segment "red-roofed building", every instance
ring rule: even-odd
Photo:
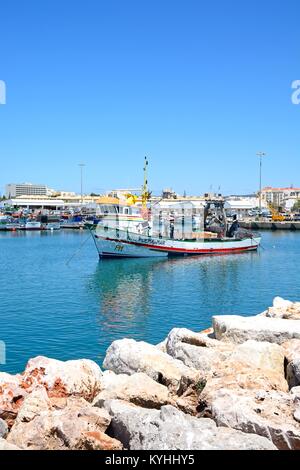
[[[280,206],[284,205],[284,202],[289,199],[296,199],[294,200],[300,199],[300,188],[291,187],[285,188],[281,188],[265,187],[262,191],[262,200],[263,200],[276,206]]]

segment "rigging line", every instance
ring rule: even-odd
[[[65,264],[68,266],[71,261],[75,256],[75,255],[79,253],[85,244],[91,237],[92,236],[90,232],[89,235],[84,241],[83,241],[79,247],[66,262]]]

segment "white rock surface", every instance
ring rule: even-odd
[[[281,344],[288,340],[295,338],[300,339],[300,322],[297,320],[289,320],[259,316],[244,317],[240,316],[213,316],[213,326],[216,338],[223,341],[236,343],[237,344],[242,343],[248,340],[265,341],[273,343]]]
[[[103,365],[106,368],[118,374],[127,374],[131,375],[137,372],[142,372],[146,374],[151,378],[159,383],[167,386],[175,392],[186,389],[189,385],[197,380],[198,374],[196,370],[185,366],[181,361],[174,359],[167,354],[161,351],[156,347],[144,342],[138,342],[132,339],[115,340],[108,349],[106,355]]]
[[[156,349],[157,347],[160,351],[164,352],[168,352],[166,350],[166,347],[167,339],[164,340],[156,345]]]
[[[32,420],[37,416],[38,416],[45,411],[48,411],[51,407],[51,403],[47,393],[44,387],[40,386],[28,395],[25,399],[20,407],[17,417],[15,422],[28,422]]]
[[[7,436],[8,432],[8,427],[5,421],[0,418],[0,438],[5,438]]]
[[[146,410],[120,401],[114,400],[105,404],[112,418],[110,430],[114,437],[122,442],[125,447],[131,450],[249,450],[276,450],[275,446],[267,439],[259,436],[244,433],[222,427],[219,429],[211,419],[197,418],[186,415],[172,406],[164,406],[160,411],[156,410]]]
[[[20,385],[22,377],[20,374],[14,376],[0,371],[0,417],[10,426],[12,425],[17,415],[20,406],[24,399],[27,395],[27,390]]]
[[[167,353],[176,359],[181,360],[186,366],[194,368],[205,374],[210,371],[214,364],[225,359],[232,352],[233,348],[230,344],[225,344],[213,339],[208,338],[208,336],[200,333],[195,333],[187,329],[178,329],[174,328],[169,334],[167,338],[166,349]]]
[[[232,389],[234,394],[234,390],[246,390],[251,394],[251,390],[276,390],[284,392],[288,392],[288,384],[285,379],[284,370],[284,353],[282,348],[278,345],[265,342],[260,342],[250,340],[245,343],[234,345],[234,352],[226,359],[214,365],[214,369],[210,375],[206,377],[206,385],[199,398],[201,400],[211,401],[211,397],[214,397],[220,389]]]
[[[120,443],[110,442],[109,437],[105,438],[102,436],[111,421],[109,415],[105,410],[92,406],[82,398],[68,398],[66,407],[61,410],[54,410],[42,411],[27,422],[20,419],[15,422],[7,438],[8,443],[16,445],[22,449],[43,450],[76,450],[93,448],[94,444],[98,449],[102,439],[108,447],[117,445],[117,449],[121,448]]]
[[[287,362],[286,372],[287,380],[289,384],[290,388],[296,387],[296,386],[300,385],[300,339],[292,339],[282,344]]]
[[[0,451],[5,451],[10,450],[8,451],[15,450],[21,450],[20,448],[14,445],[9,443],[4,439],[0,438]]]
[[[285,310],[293,306],[293,302],[284,299],[278,296],[274,298],[273,303],[273,307],[277,309],[281,309]]]
[[[297,359],[295,359],[288,364],[286,370],[287,380],[291,388],[296,387],[300,385],[300,357]]]
[[[244,432],[253,433],[266,437],[271,440],[278,449],[287,450],[291,449],[296,450],[300,450],[300,426],[293,416],[295,409],[292,396],[288,393],[269,391],[257,391],[252,393],[248,390],[233,391],[233,390],[220,389],[215,395],[210,406],[213,418],[219,426],[227,426]]]
[[[26,387],[27,391],[31,391],[35,388],[41,385],[47,389],[49,396],[66,396],[73,395],[80,396],[91,402],[100,390],[100,382],[102,374],[101,370],[95,362],[86,359],[65,361],[61,361],[41,356],[30,359],[22,376],[22,386]]]
[[[241,363],[255,369],[259,369],[280,375],[284,378],[284,350],[279,345],[266,342],[260,342],[252,340],[249,340],[237,346],[234,351],[230,356],[230,360],[233,362]]]
[[[101,381],[101,391],[94,400],[93,405],[101,407],[106,400],[117,399],[128,401],[140,406],[150,408],[159,408],[164,405],[174,403],[174,402],[167,387],[156,382],[147,375],[143,373],[136,373],[132,375],[120,374],[116,374],[111,371],[105,371],[102,376]]]
[[[273,302],[273,306],[268,309],[264,314],[265,316],[273,318],[280,318],[292,320],[300,320],[300,302],[293,302],[283,299],[279,297],[276,297]]]

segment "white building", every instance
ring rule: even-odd
[[[52,196],[24,195],[13,198],[10,198],[4,201],[5,206],[22,208],[31,209],[51,209],[76,208],[91,207],[91,205],[96,204],[99,198],[94,196],[85,196],[84,194],[81,199],[81,195],[77,195],[72,193],[68,193],[67,192],[68,196]]]
[[[284,201],[290,199],[297,198],[295,199],[300,199],[300,188],[295,188],[291,187],[285,188],[277,188],[267,187],[262,190],[262,199],[267,203],[272,204],[277,207],[282,206],[284,205]]]
[[[231,214],[235,214],[240,218],[249,216],[249,211],[256,210],[259,206],[259,198],[253,197],[235,197],[237,198],[227,199],[225,203],[225,209],[228,215]],[[266,201],[262,201],[262,207],[264,210],[267,206]]]
[[[33,210],[40,209],[38,210],[48,209],[57,210],[62,209],[67,205],[63,200],[55,198],[44,198],[36,196],[34,197],[30,196],[26,197],[27,196],[21,196],[23,197],[13,198],[3,201],[4,206],[27,209]]]
[[[6,185],[5,194],[8,199],[26,195],[29,196],[48,196],[53,195],[54,191],[46,186],[41,184],[23,183],[20,184],[16,183],[11,183]]]
[[[296,197],[291,197],[289,198],[284,200],[283,204],[283,208],[287,211],[292,211],[295,205],[300,199]]]
[[[163,189],[162,194],[162,198],[165,199],[177,199],[178,196],[176,192],[171,188],[165,188],[167,189]]]

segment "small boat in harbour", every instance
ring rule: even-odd
[[[140,220],[128,222],[127,226],[119,223],[119,216],[112,222],[111,217],[96,224],[87,223],[86,227],[90,230],[100,258],[137,258],[225,254],[230,254],[254,251],[258,249],[261,239],[260,234],[253,234],[249,231],[239,229],[239,225],[236,219],[232,224],[228,224],[224,208],[224,201],[218,200],[203,201],[203,208],[199,211],[197,216],[202,223],[197,223],[197,229],[194,228],[194,218],[193,213],[194,209],[191,204],[185,206],[178,204],[172,206],[171,215],[162,212],[159,208],[150,210],[151,217],[141,223]],[[176,214],[180,214],[178,220],[176,225]]]
[[[24,224],[20,226],[20,230],[31,231],[39,231],[44,229],[41,223],[41,222],[34,220],[27,220]]]
[[[221,195],[213,199],[206,197],[196,200],[184,198],[182,202],[172,201],[153,201],[151,206],[151,193],[148,189],[148,181],[147,174],[148,160],[145,156],[144,175],[144,183],[141,196],[142,207],[133,206],[127,207],[123,204],[105,209],[98,223],[87,222],[85,226],[90,230],[100,258],[138,258],[203,255],[230,254],[254,251],[258,249],[261,239],[259,234],[255,235],[248,231],[240,229],[236,216],[231,224],[228,223],[223,199]]]
[[[230,254],[254,251],[259,247],[260,241],[260,237],[249,236],[244,238],[239,238],[205,239],[188,239],[184,240],[146,236],[124,230],[110,229],[101,226],[94,228],[89,226],[100,258],[131,258],[181,256],[224,254]]]
[[[61,228],[61,224],[58,222],[49,222],[45,224],[44,227],[45,230],[51,230],[49,231],[60,230]]]

